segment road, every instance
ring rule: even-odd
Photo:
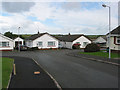
[[[81,58],[74,57],[70,56],[67,56],[66,53],[74,52],[74,50],[45,50],[41,51],[31,51],[13,52],[3,52],[2,55],[5,56],[15,56],[30,57],[34,59],[46,70],[54,77],[61,86],[63,88],[118,88],[118,67],[110,64],[107,64],[94,61],[88,60]]]

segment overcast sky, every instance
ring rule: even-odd
[[[118,2],[74,2],[1,2],[1,6],[0,11],[2,11],[2,13],[0,16],[0,32],[3,33],[7,31],[10,31],[14,33],[18,33],[18,27],[22,27],[20,29],[20,34],[34,34],[38,32],[38,29],[40,33],[47,32],[51,34],[69,34],[67,33],[76,34],[94,35],[95,34],[100,35],[104,35],[108,33],[108,8],[105,8],[100,5],[104,4],[109,5],[111,8],[111,30],[117,27],[118,25]]]

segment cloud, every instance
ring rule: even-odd
[[[118,25],[120,25],[120,0],[118,3]]]
[[[42,20],[43,21],[49,18],[52,18],[53,14],[56,9],[55,7],[50,7],[49,3],[44,3],[40,2],[42,3],[39,2],[35,4],[34,7],[31,8],[30,11],[25,13],[25,15],[30,16],[38,17],[37,18],[38,20]]]
[[[31,7],[33,7],[35,3],[33,2],[2,2],[2,9],[10,13],[19,13],[27,11],[29,11]]]
[[[17,34],[17,29],[20,25],[21,29],[21,33],[37,33],[38,29],[41,32],[55,33],[59,34],[60,33],[64,34],[68,33],[87,34],[106,34],[108,31],[108,9],[106,8],[100,7],[102,8],[88,9],[81,9],[80,3],[74,3],[76,2],[68,3],[64,3],[66,4],[60,3],[56,3],[35,2],[35,5],[30,7],[30,8],[23,13],[16,13],[12,15],[14,16],[2,16],[2,18],[0,22],[1,27],[4,32],[8,30],[13,30],[15,34],[16,32]],[[118,19],[116,16],[117,13],[116,10],[113,10],[113,7],[117,8],[116,5],[116,3],[113,4],[115,5],[111,4],[112,11],[111,9],[111,13],[112,13],[111,19],[111,23],[112,29],[116,27],[118,25],[117,23]],[[36,21],[30,20],[30,18],[28,19],[29,16],[35,17]],[[45,21],[47,21],[47,19],[53,19],[49,23],[45,23]],[[80,10],[76,10],[80,8]],[[67,13],[66,11],[67,9]],[[44,23],[42,23],[43,21]]]
[[[79,11],[81,6],[80,2],[65,2],[67,3],[63,3],[61,7],[62,8],[66,10],[67,11],[71,10],[78,11]]]
[[[0,16],[0,21],[1,19],[0,24],[0,28],[1,26],[0,31],[0,32],[5,33],[3,32],[10,31],[14,33],[18,33],[18,27],[21,27],[20,32],[20,33],[24,33],[24,34],[28,33],[32,34],[30,33],[36,33],[38,30],[37,26],[36,28],[36,23],[37,23],[40,28],[40,31],[42,29],[43,30],[47,29],[46,28],[42,23],[38,22],[35,22],[28,20],[25,16],[17,14],[16,15],[7,17],[8,16]]]

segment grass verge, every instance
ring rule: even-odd
[[[10,77],[11,72],[12,72],[14,60],[10,58],[7,58],[4,57],[0,58],[0,59],[2,62],[2,88],[7,88],[7,87]]]
[[[109,57],[109,53],[108,52],[104,52],[100,51],[101,52],[80,52],[80,54],[86,54],[91,55],[104,57],[108,58]],[[119,56],[117,53],[111,53],[111,58],[120,58],[120,54]]]

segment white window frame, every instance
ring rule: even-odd
[[[120,42],[118,43],[118,40],[120,40],[120,37],[116,37],[116,44],[119,44],[120,44]]]
[[[89,42],[83,42],[83,46],[86,46],[88,43]]]
[[[49,41],[48,42],[48,47],[56,46],[55,45],[55,41]],[[53,45],[49,45],[49,43],[53,42],[51,43],[53,43]]]
[[[3,41],[5,42],[0,42],[0,47],[10,47],[9,46],[9,42],[7,42]],[[6,43],[6,45],[4,46],[3,45],[3,43]]]
[[[42,41],[38,41],[40,42],[37,42],[37,46],[40,47],[44,46],[43,45],[43,42]],[[41,45],[38,43],[42,43]]]

